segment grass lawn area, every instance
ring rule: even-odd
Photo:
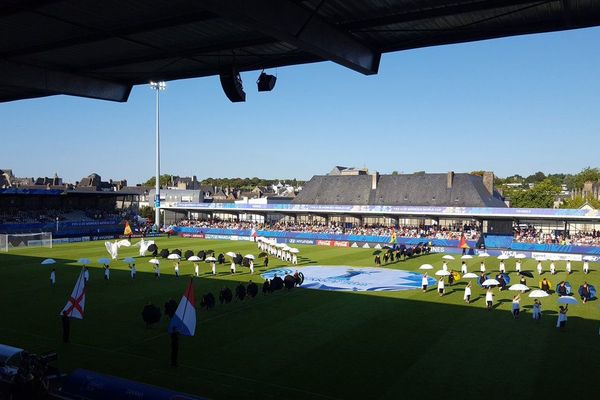
[[[600,380],[596,380],[600,362],[600,301],[570,306],[566,332],[555,329],[557,309],[556,295],[542,299],[543,317],[538,324],[531,319],[531,299],[524,295],[520,306],[526,310],[517,321],[511,315],[512,292],[496,292],[496,308],[491,312],[485,311],[484,291],[474,284],[472,305],[463,303],[464,280],[447,287],[447,296],[439,297],[434,286],[424,293],[419,290],[396,292],[330,292],[297,288],[216,307],[209,312],[199,309],[196,336],[180,338],[180,367],[169,367],[170,343],[166,330],[169,320],[163,315],[160,323],[147,330],[141,318],[142,307],[150,301],[162,308],[167,299],[179,300],[189,279],[175,279],[171,261],[161,261],[161,278],[155,280],[148,257],[137,260],[138,278],[132,282],[126,264],[113,261],[110,281],[104,281],[100,264],[91,264],[84,320],[71,322],[71,344],[62,345],[59,312],[64,306],[81,268],[74,263],[82,256],[94,260],[108,256],[102,241],[55,246],[51,249],[26,249],[0,254],[0,342],[35,352],[54,350],[59,352],[59,366],[63,372],[84,368],[216,399],[245,398],[270,399],[475,399],[555,398],[559,395],[593,395],[600,390]],[[372,250],[300,246],[300,265],[373,266]],[[244,268],[232,277],[227,264],[218,267],[218,276],[208,275],[209,265],[202,264],[202,277],[195,280],[196,299],[211,290],[217,299],[219,290],[226,285],[233,290],[238,281],[261,283],[262,262],[258,262],[254,277]],[[259,254],[254,243],[173,238],[157,239],[158,248],[226,251]],[[584,279],[600,289],[600,270],[592,263],[590,275],[583,275],[580,263],[573,262],[574,273],[568,279],[575,292]],[[415,271],[425,262],[441,268],[441,253],[390,264],[384,267]],[[57,286],[49,285],[50,266],[39,265],[42,259],[56,258]],[[564,262],[555,262],[560,273],[550,277],[547,261],[543,265],[553,286],[566,277]],[[122,248],[118,257],[137,256],[137,247]],[[182,276],[192,274],[192,262],[180,262]],[[536,271],[534,260],[524,260],[523,270]],[[498,260],[485,259],[489,271],[498,269]],[[515,284],[514,259],[505,263]],[[478,271],[479,258],[469,259],[469,270]],[[271,257],[269,268],[287,265]],[[536,286],[540,278],[529,278],[528,286]],[[449,267],[460,270],[460,261],[453,261]]]

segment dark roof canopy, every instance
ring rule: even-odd
[[[220,70],[233,65],[243,71],[329,60],[364,74],[377,74],[381,53],[430,46],[523,34],[596,26],[600,24],[600,0],[590,0],[280,0],[1,0],[0,8],[0,101],[64,94],[126,102],[133,85],[146,83],[152,80],[169,80],[216,75]]]

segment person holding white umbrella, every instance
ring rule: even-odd
[[[472,282],[470,281],[465,288],[463,297],[464,301],[468,304],[470,304]]]
[[[490,311],[492,310],[493,302],[493,297],[494,295],[490,286],[487,290],[485,298],[486,302],[487,310]]]
[[[542,262],[539,260],[538,259],[537,268],[538,275],[541,275],[543,270],[542,266]]]
[[[521,271],[521,262],[518,258],[515,264],[515,268],[518,273],[522,272]]]
[[[550,272],[553,276],[554,275],[556,274],[556,270],[555,265],[553,261],[551,261],[550,266]]]
[[[428,284],[428,275],[429,274],[425,273],[422,278],[422,291],[425,292],[426,292]]]
[[[442,275],[438,281],[437,286],[439,296],[443,296],[445,292],[445,285],[444,278]]]
[[[254,274],[254,261],[253,259],[249,259],[249,266],[251,274]]]
[[[297,265],[298,263],[297,255],[298,254],[294,253],[292,255],[292,263],[293,265]]]
[[[463,259],[461,266],[461,274],[463,274],[463,275],[467,273],[468,272],[467,267],[467,265],[465,261]]]
[[[446,261],[445,260],[443,261],[442,270],[444,271],[448,271],[448,266]]]
[[[566,265],[566,270],[567,274],[571,275],[570,274],[572,273],[572,269],[571,262],[570,260],[567,260]]]
[[[556,327],[561,329],[559,330],[564,331],[565,327],[566,327],[567,319],[568,305],[562,306],[562,304],[559,308],[559,312]]]
[[[514,296],[513,295],[512,306],[512,311],[514,319],[518,319],[519,318],[520,310],[520,295],[518,294]]]
[[[230,266],[230,270],[232,274],[235,274],[236,272],[236,264],[234,259],[232,258],[231,264]]]
[[[56,274],[55,269],[52,269],[50,276],[50,278],[51,286],[55,286],[56,280]]]
[[[589,272],[589,263],[586,259],[583,264],[583,272],[586,274],[590,273]]]
[[[484,261],[481,261],[480,266],[480,272],[485,273],[486,271],[486,267]]]
[[[499,267],[499,272],[504,273],[506,272],[505,265],[503,260],[500,260]]]

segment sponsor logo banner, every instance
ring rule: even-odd
[[[564,261],[570,260],[571,261],[582,261],[582,256],[579,254],[566,254],[556,253],[536,252],[532,252],[531,257],[538,260]]]
[[[334,245],[331,243],[334,241],[326,240],[317,240],[316,243],[316,245],[321,246],[330,246]]]
[[[178,236],[180,236],[184,238],[195,238],[204,239],[205,237],[206,236],[202,233],[183,233]]]
[[[347,241],[334,241],[332,242],[334,247],[349,247],[350,245],[351,244]]]
[[[288,240],[288,243],[293,244],[299,244],[310,245],[314,245],[315,243],[315,241],[314,240],[304,239],[295,239],[293,238]]]
[[[214,234],[205,234],[205,239],[218,240],[229,240],[230,238],[230,236],[228,235]]]

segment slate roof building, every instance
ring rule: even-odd
[[[461,207],[506,207],[501,195],[494,187],[493,173],[487,171],[482,177],[465,173],[447,173],[427,173],[380,175],[376,173],[366,175],[319,175],[315,176],[305,184],[303,189],[296,197],[293,202],[297,204],[364,205],[448,206]]]

